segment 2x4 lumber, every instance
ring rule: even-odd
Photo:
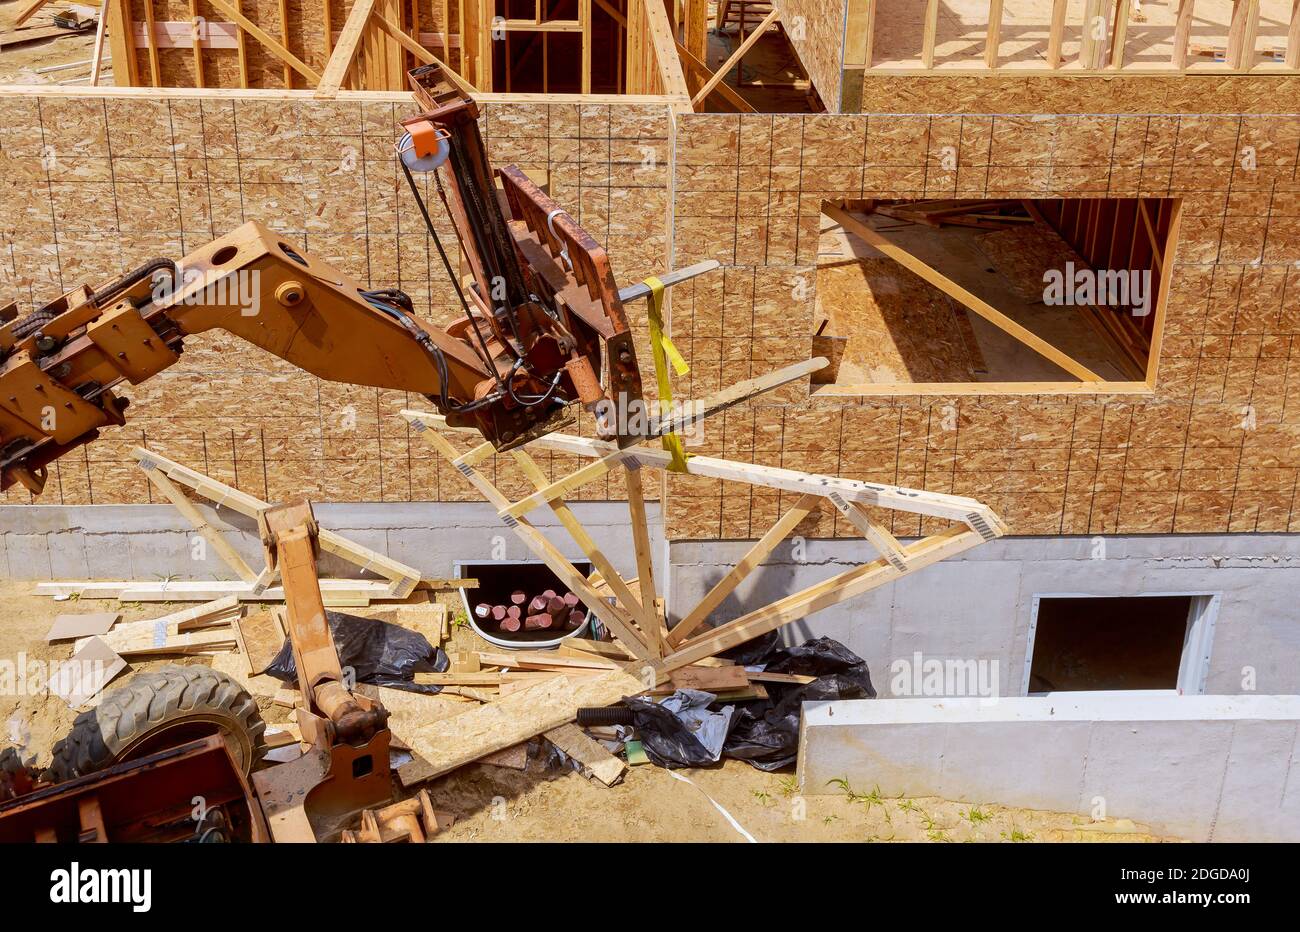
[[[374,19],[378,26],[423,64],[439,64],[449,80],[463,92],[469,94],[474,92],[474,88],[459,74],[447,64],[421,45],[381,14],[375,12]]]
[[[1054,69],[1060,68],[1062,63],[1062,49],[1064,38],[1068,0],[1053,0],[1047,52],[1047,59],[1048,67]]]
[[[684,23],[684,46],[691,55],[698,59],[702,60],[707,57],[707,42],[708,0],[685,0]]]
[[[1105,12],[1111,0],[1086,0],[1079,56],[1080,66],[1088,71],[1100,69],[1105,50],[1108,27],[1108,19]]]
[[[447,719],[405,731],[402,736],[417,758],[397,769],[403,786],[409,786],[444,774],[496,751],[502,750],[573,721],[579,708],[608,706],[643,691],[647,684],[623,670],[611,670],[594,677],[575,678],[556,676],[502,697],[496,701]]]
[[[652,659],[650,648],[637,629],[631,615],[602,599],[586,579],[541,532],[525,519],[506,516],[506,523],[533,553],[538,556],[583,603],[640,659]],[[442,455],[452,462],[460,455],[439,431],[428,426],[435,421],[432,416],[413,411],[401,412],[417,431],[422,432]],[[500,511],[509,507],[510,501],[488,480],[472,467],[464,466],[459,470],[483,496]]]
[[[18,27],[23,25],[45,6],[51,0],[33,0],[29,5],[19,12],[14,22],[14,27]]]
[[[829,205],[822,211],[842,226],[856,234],[870,245],[1018,340],[1082,381],[1101,382],[1101,377],[961,286],[848,213],[833,205]]]
[[[1003,0],[990,0],[989,19],[986,36],[985,59],[986,67],[992,70],[998,67],[1000,40],[1003,11]]]
[[[653,438],[682,430],[689,426],[755,397],[807,376],[826,367],[829,363],[825,357],[814,357],[750,379],[741,381],[709,395],[695,403],[677,412],[670,412],[666,419],[652,421],[650,434]]]
[[[235,35],[241,88],[248,88],[250,84],[249,75],[248,44],[247,35],[243,30],[235,27]],[[237,11],[243,12],[243,0],[234,0]],[[327,25],[328,23],[328,11],[329,3],[324,3]],[[328,24],[326,31],[328,40]]]
[[[499,513],[503,516],[518,517],[547,504],[554,498],[561,498],[570,492],[606,475],[622,458],[622,451],[617,451],[597,461],[589,464],[518,501],[510,504]]]
[[[580,90],[582,94],[590,94],[591,86],[592,54],[593,37],[592,30],[591,0],[579,0],[579,20],[581,24],[581,53]],[[543,48],[545,53],[547,46],[543,38]]]
[[[859,503],[846,501],[839,495],[832,493],[828,498],[845,517],[872,545],[883,558],[902,571],[908,570],[904,548],[896,538],[886,529],[871,520]]]
[[[155,21],[152,0],[147,0],[144,4],[145,24],[145,37],[150,69],[150,84],[155,87],[161,86],[161,79],[160,62],[157,38],[155,34]]]
[[[102,0],[93,46],[90,73],[90,86],[98,86],[102,64],[104,45],[106,36],[109,8],[113,0]],[[133,49],[130,54],[134,54]]]
[[[138,86],[140,82],[137,63],[132,38],[134,31],[128,0],[110,0],[108,7],[108,18],[107,31],[113,66],[113,79],[116,86]]]
[[[645,18],[650,47],[654,56],[662,93],[671,96],[679,96],[690,99],[690,95],[676,50],[674,37],[663,0],[644,0]]]
[[[1175,26],[1172,59],[1172,64],[1181,70],[1186,70],[1188,63],[1188,54],[1193,17],[1194,4],[1195,0],[1180,0]]]
[[[356,55],[361,38],[372,13],[376,0],[355,0],[333,51],[327,63],[324,74],[315,76],[316,87],[315,96],[323,98],[332,98],[336,96]]]
[[[1114,69],[1122,69],[1124,64],[1125,50],[1131,4],[1130,0],[1117,0],[1114,25],[1112,32],[1110,66]]]
[[[654,616],[647,615],[640,600],[633,593],[588,532],[562,498],[557,497],[549,500],[549,505],[555,515],[610,588],[614,595],[637,619],[642,631],[653,631],[646,620]],[[515,460],[527,479],[540,489],[548,485],[547,478],[535,461],[525,450],[517,448],[511,452]],[[493,449],[489,442],[483,445]]]
[[[991,509],[975,499],[947,494],[797,471],[783,468],[738,462],[693,454],[685,463],[688,474],[729,481],[734,481],[801,494],[808,493],[824,497],[833,490],[847,499],[868,505],[969,523],[984,522],[994,530],[990,538],[1000,533],[1000,525]],[[618,448],[614,444],[563,433],[550,433],[531,441],[530,446],[583,457],[601,457]],[[671,453],[642,444],[623,451],[634,455],[642,466],[666,469],[671,462]],[[427,426],[445,425],[445,417],[432,413],[409,410],[401,412],[409,421]]]
[[[767,557],[778,544],[787,537],[800,522],[819,506],[820,497],[812,494],[804,494],[796,501],[795,505],[782,515],[723,578],[717,582],[693,609],[670,631],[668,640],[670,647],[678,647]]]
[[[1225,56],[1228,67],[1234,70],[1248,70],[1253,66],[1260,11],[1259,0],[1234,0]]]
[[[322,80],[321,75],[307,65],[264,30],[245,16],[227,0],[208,0],[211,5],[259,42],[266,50],[316,85]],[[357,6],[367,3],[367,0],[357,0]]]
[[[1285,62],[1286,67],[1292,69],[1300,69],[1300,0],[1294,0],[1287,35]]]
[[[244,581],[253,582],[258,578],[241,556],[217,529],[213,527],[199,511],[195,504],[157,467],[145,470],[147,478],[172,505],[187,519],[214,550],[222,561]]]
[[[626,467],[624,476],[627,493],[638,579],[643,622],[641,626],[653,653],[657,656],[662,656],[663,639],[658,613],[655,608],[657,593],[655,585],[653,563],[644,493],[640,472],[638,467]]]
[[[268,503],[142,447],[137,447],[131,452],[143,468],[157,467],[169,478],[186,486],[197,494],[209,499],[219,507],[226,506],[247,517],[254,518],[271,506]],[[322,528],[319,533],[320,548],[363,569],[378,573],[389,581],[392,598],[402,598],[410,594],[421,579],[418,570],[357,543],[333,531]]]
[[[840,603],[906,574],[882,559],[842,573],[771,603],[689,641],[662,661],[662,670],[671,671],[739,645],[813,613]],[[921,540],[905,548],[909,573],[978,545],[983,540],[976,531],[957,527]]]
[[[744,55],[761,37],[768,27],[777,21],[780,15],[778,9],[774,9],[766,16],[735,50],[729,58],[715,71],[713,75],[694,96],[691,101],[693,107],[699,107],[717,85],[721,83],[726,75]]]
[[[703,76],[703,81],[713,76],[714,72],[708,68],[706,64],[694,55],[682,44],[676,43],[676,48],[678,53],[689,72]],[[751,105],[724,81],[715,85],[714,92],[716,93],[739,111],[751,113],[756,112],[755,108]]]
[[[922,64],[925,69],[932,69],[934,64],[939,12],[939,0],[927,0],[923,32],[922,55]]]

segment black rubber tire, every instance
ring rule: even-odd
[[[152,753],[218,731],[227,735],[238,766],[248,775],[266,754],[265,725],[254,699],[240,684],[228,676],[203,665],[172,665],[134,676],[126,685],[106,693],[97,707],[79,714],[67,736],[55,744],[48,777],[58,783],[103,769],[115,763]]]

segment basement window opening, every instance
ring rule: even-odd
[[[1129,597],[1041,597],[1036,600],[1027,667],[1027,693],[1114,690],[1177,690],[1183,693],[1202,693],[1213,625],[1214,597],[1191,595],[1156,595]]]
[[[831,365],[813,378],[815,392],[850,395],[931,394],[1150,393],[1154,382],[1181,201],[1171,198],[1015,199],[873,200],[824,203],[817,259],[814,352],[831,360]]]

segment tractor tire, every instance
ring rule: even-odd
[[[136,675],[124,686],[106,693],[98,706],[77,716],[67,736],[55,744],[47,779],[61,782],[219,732],[226,737],[237,765],[247,776],[267,752],[264,736],[266,726],[251,695],[231,677],[203,665],[172,665]]]

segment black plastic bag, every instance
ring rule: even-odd
[[[351,667],[355,673],[355,682],[433,695],[441,691],[438,685],[414,683],[414,674],[418,672],[445,672],[449,666],[449,659],[440,648],[433,647],[423,635],[392,623],[327,611],[327,619],[339,658],[340,666],[346,669]],[[297,673],[290,642],[287,638],[279,652],[264,672],[286,683],[297,684]]]
[[[705,747],[694,735],[690,728],[674,714],[653,701],[639,698],[628,698],[624,704],[635,712],[635,727],[647,756],[653,764],[670,769],[681,767],[706,767],[716,763]]]
[[[760,770],[775,771],[796,761],[802,701],[876,698],[866,663],[838,641],[825,637],[812,639],[792,648],[782,644],[776,631],[736,648],[722,656],[746,666],[764,664],[767,671],[818,677],[808,684],[764,684],[770,697],[766,700],[736,703],[722,752],[723,756],[744,760]],[[625,703],[636,715],[635,725],[647,755],[654,764],[668,768],[710,766],[716,762],[688,725],[667,709],[650,700],[634,698]]]
[[[865,662],[839,642],[827,637],[811,639],[795,647],[785,647],[774,632],[768,636],[741,646],[730,653],[729,658],[745,665],[765,664],[766,671],[819,677],[809,684],[765,684],[770,697],[765,702],[740,703],[740,708],[723,750],[724,756],[744,760],[759,769],[771,772],[788,766],[796,760],[802,702],[809,701],[874,698],[876,694]]]

